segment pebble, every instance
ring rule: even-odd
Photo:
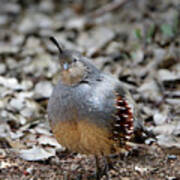
[[[2,63],[0,63],[0,74],[4,74],[6,71],[6,65]]]
[[[53,89],[53,87],[51,83],[47,81],[42,81],[38,83],[37,83],[35,87],[35,97],[38,98],[43,98],[41,97],[46,98],[50,97]]]

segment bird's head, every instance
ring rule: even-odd
[[[63,49],[61,47],[57,41],[54,37],[50,37],[50,39],[57,47],[59,51],[60,64],[61,66],[60,77],[63,84],[68,85],[75,85],[82,81],[86,79],[86,76],[88,72],[88,66],[87,64],[80,53],[76,51]]]

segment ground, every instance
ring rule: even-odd
[[[47,111],[47,103],[53,88],[59,79],[59,72],[60,66],[56,47],[49,40],[49,36],[54,36],[60,43],[62,47],[77,50],[92,60],[95,65],[105,73],[109,73],[125,83],[137,104],[138,118],[144,122],[146,128],[154,133],[154,137],[147,137],[143,145],[127,155],[122,155],[111,157],[113,168],[108,173],[110,179],[114,180],[157,179],[180,180],[180,51],[180,0],[133,0],[121,0],[113,1],[107,0],[93,1],[40,0],[36,1],[8,0],[0,0],[0,7],[0,133],[0,179],[14,180],[39,179],[95,179],[95,162],[93,156],[87,156],[70,152],[56,142],[53,136],[48,122]],[[104,159],[100,158],[102,169],[104,165]],[[102,176],[102,180],[107,177]]]
[[[95,164],[94,157],[90,156],[89,157],[76,155],[68,152],[61,153],[59,157],[49,159],[45,161],[33,162],[28,162],[21,159],[11,152],[6,158],[3,158],[3,162],[6,162],[5,167],[1,169],[0,179],[53,179],[95,179],[94,175],[95,169]],[[146,150],[142,150],[142,149],[137,152],[126,157],[120,157],[118,156],[111,159],[113,163],[113,169],[108,172],[110,179],[118,180],[119,179],[125,180],[148,179],[154,179],[159,180],[163,179],[172,180],[178,180],[180,177],[180,173],[179,169],[180,165],[180,157],[169,155],[163,152],[160,148],[153,145],[152,149]],[[101,179],[106,179],[104,175]],[[103,164],[103,158],[101,162]]]

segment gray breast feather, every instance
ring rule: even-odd
[[[75,87],[70,87],[64,86],[60,83],[56,86],[51,97],[49,101],[48,108],[48,112],[49,118],[52,123],[59,121],[65,121],[72,120],[75,116],[77,121],[85,119],[89,121],[98,125],[107,127],[111,126],[113,119],[113,115],[116,111],[116,92],[123,96],[127,95],[126,89],[122,88],[122,84],[120,83],[110,76],[104,75],[103,80],[95,84],[91,85],[85,83],[79,85]],[[127,99],[132,109],[132,112],[134,109],[134,105],[132,99],[129,94]]]
[[[110,126],[110,122],[112,118],[112,113],[114,113],[115,109],[115,96],[113,92],[113,88],[114,88],[112,84],[110,85],[105,81],[101,81],[103,82],[98,83],[95,85],[93,87],[87,84],[82,84],[76,87],[71,88],[69,87],[65,87],[60,83],[56,86],[50,99],[48,105],[48,115],[50,120],[52,124],[55,124],[55,122],[72,120],[75,116],[77,116],[77,120],[81,120],[85,119],[89,121],[98,125]]]

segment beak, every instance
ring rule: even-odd
[[[68,70],[69,66],[69,64],[65,62],[63,65],[63,68],[64,70]]]

